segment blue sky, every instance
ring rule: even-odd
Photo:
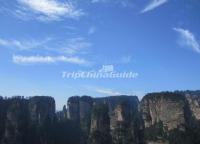
[[[184,90],[188,89],[195,90],[200,88],[199,84],[200,80],[200,31],[199,27],[200,21],[200,4],[199,0],[83,0],[16,0],[10,1],[4,0],[0,0],[0,88],[0,94],[4,96],[22,95],[26,96],[43,95],[49,95],[55,97],[57,104],[57,109],[61,109],[66,102],[68,97],[74,95],[82,95],[86,94],[96,97],[102,96],[124,94],[137,95],[141,98],[144,94],[148,92],[172,90]],[[62,78],[62,71],[84,71],[99,70],[104,65],[113,65],[115,70],[120,72],[131,71],[138,73],[137,77],[133,79],[70,79]]]

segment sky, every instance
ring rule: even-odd
[[[57,109],[61,109],[66,102],[68,97],[76,95],[88,95],[96,97],[125,94],[128,95],[137,95],[141,99],[146,93],[158,91],[191,90],[195,90],[200,89],[200,28],[200,15],[199,11],[200,7],[200,0],[14,0],[10,1],[6,0],[0,0],[0,95],[9,97],[17,95],[30,96],[41,95],[54,97],[57,105]],[[132,72],[137,73],[137,77],[131,78],[67,78],[63,77],[63,72],[94,71],[99,71],[104,66],[113,67],[112,71],[121,72]]]

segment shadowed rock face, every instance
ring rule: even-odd
[[[69,98],[67,103],[68,111],[67,116],[68,114],[68,119],[78,122],[80,122],[80,118],[79,111],[80,111],[79,106],[80,97],[76,96],[72,97]]]
[[[94,104],[93,107],[91,121],[91,126],[89,139],[88,143],[91,144],[98,144],[111,143],[110,128],[110,122],[108,112],[108,107],[107,105],[102,103],[103,104]]]
[[[92,106],[93,100],[92,98],[88,96],[84,96],[80,97],[79,96],[69,97],[67,104],[68,106],[67,115],[68,119],[74,121],[80,127],[81,133],[80,143],[87,143],[88,138],[90,130],[91,116]]]
[[[25,99],[22,97],[13,97],[15,98],[5,99],[0,99],[0,131],[1,133],[0,138],[0,143],[5,144],[28,144],[26,143],[32,144],[33,140],[30,139],[30,135],[33,135],[34,131],[30,131],[31,125],[34,124],[36,125],[34,129],[37,129],[38,126],[44,124],[46,119],[53,119],[55,116],[55,102],[53,98],[47,97],[34,97],[28,100],[29,99]]]
[[[109,132],[110,126],[110,121],[108,113],[108,107],[107,105],[102,103],[103,104],[94,104],[92,112],[91,123],[91,130],[90,128],[91,133],[95,131],[106,132],[110,133]]]
[[[79,110],[80,108],[79,112],[80,122],[80,127],[82,132],[81,143],[87,143],[88,135],[89,137],[90,127],[91,120],[92,108],[92,102],[93,102],[92,98],[87,96],[84,96],[80,98],[79,105]]]
[[[6,114],[5,109],[5,105],[4,101],[2,97],[0,97],[0,142],[2,138],[4,133],[5,125],[5,112]]]
[[[4,132],[2,140],[2,143],[8,144],[23,143],[25,142],[26,132],[28,124],[28,113],[27,100],[18,100],[17,98],[13,98],[15,99],[8,100],[6,104],[5,123],[4,121],[5,127]]]
[[[39,125],[44,123],[44,122],[47,118],[51,120],[49,121],[53,121],[55,114],[55,103],[54,99],[50,97],[46,97],[36,96],[37,97],[33,97],[29,99],[29,105],[28,103],[29,108],[30,116],[31,123],[35,124],[39,124]]]

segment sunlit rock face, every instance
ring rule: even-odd
[[[162,122],[165,129],[165,130],[169,131],[177,128],[181,130],[184,130],[185,128],[185,100],[183,96],[178,94],[170,93],[157,94],[155,93],[156,94],[151,94],[144,97],[140,105],[142,115],[144,122],[145,129],[146,128],[151,127],[157,123]]]
[[[139,103],[139,99],[138,101],[137,97],[132,96],[132,97],[127,96],[122,99],[118,101],[118,103],[115,108],[110,115],[111,119],[110,129],[111,129],[112,140],[114,144],[122,144],[133,143],[137,144],[142,142],[141,136],[142,126],[142,120],[139,113],[138,109]]]
[[[35,96],[37,97],[33,97],[29,99],[29,110],[31,123],[36,124],[42,124],[46,121],[44,120],[48,120],[52,122],[54,120],[55,114],[55,100],[51,97],[45,97]]]
[[[192,115],[196,120],[200,120],[200,92],[195,92],[195,93],[190,91],[186,91],[185,94],[185,96],[188,102],[190,110],[191,110]]]
[[[130,105],[126,102],[122,102],[116,107],[113,113],[111,128],[112,140],[114,144],[120,144],[135,143],[135,144],[139,143],[139,136],[138,138],[139,127],[136,127],[136,125],[140,125],[138,117],[137,119],[136,116],[138,114],[134,113],[133,114],[132,108],[131,110]]]
[[[109,129],[112,141],[113,144],[119,144],[134,143],[136,144],[143,140],[141,140],[139,134],[140,136],[141,129],[140,129],[142,124],[138,109],[139,103],[139,101],[137,97],[133,96],[109,96],[111,97],[98,98],[94,98],[94,106],[96,106],[102,104],[106,105],[108,108],[109,124],[110,122]],[[99,122],[94,120],[94,122],[91,126],[91,128],[97,125],[98,123]],[[91,120],[93,123],[93,116]]]
[[[188,95],[186,91],[181,92],[177,91],[172,93],[170,92],[153,93],[145,95],[140,104],[140,113],[141,113],[144,125],[144,139],[145,143],[150,144],[169,144],[167,143],[174,144],[179,143],[186,144],[195,143],[195,141],[199,141],[193,138],[193,136],[200,136],[199,122],[198,117],[199,113],[199,109],[198,105],[199,98],[193,95]]]

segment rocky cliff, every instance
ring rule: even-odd
[[[157,123],[162,122],[164,127],[166,131],[172,130],[177,128],[184,131],[185,129],[185,104],[185,100],[183,96],[178,94],[170,93],[162,93],[164,94],[157,93],[153,93],[145,96],[141,102],[140,107],[141,107],[141,111],[144,122],[145,128],[151,127],[151,126],[156,124]]]
[[[144,123],[144,139],[147,144],[155,143],[162,144],[168,143],[172,144],[179,143],[185,144],[196,143],[193,138],[194,134],[198,138],[200,129],[199,128],[199,105],[198,100],[199,102],[200,95],[194,95],[189,93],[187,92],[173,92],[175,93],[170,92],[156,93],[147,94],[142,100],[140,104],[140,111],[142,115],[142,119]]]
[[[110,126],[110,121],[108,113],[108,105],[107,105],[103,103],[99,104],[94,104],[93,107],[91,119],[91,125],[89,139],[88,143],[91,144],[98,144],[111,143]]]
[[[65,143],[74,144],[200,144],[200,91],[176,91],[174,92],[168,92],[152,93],[145,95],[140,102],[136,96],[114,96],[99,98],[93,98],[89,96],[74,96],[69,98],[66,106],[64,106],[62,111],[58,112],[55,112],[55,102],[53,98],[40,96],[32,97],[28,99],[21,97],[15,97],[7,99],[0,97],[0,144],[67,144]]]
[[[34,130],[32,129],[33,127],[36,131],[40,131],[38,127],[39,127],[40,124],[44,125],[45,121],[49,119],[54,119],[55,115],[55,103],[53,98],[47,97],[33,97],[30,99],[26,99],[22,97],[12,97],[14,98],[4,99],[0,98],[0,140],[2,144],[22,144],[31,143],[34,141],[30,141],[29,137],[34,135]],[[35,138],[41,139],[37,141],[37,143],[41,143],[38,141],[42,141],[43,138],[39,136]],[[32,126],[32,124],[35,124],[35,127]]]
[[[115,96],[100,98],[93,98],[86,96],[80,97],[76,97],[78,96],[69,98],[68,103],[68,119],[73,120],[71,121],[76,121],[80,124],[80,128],[84,134],[84,138],[81,138],[81,143],[83,143],[83,139],[89,139],[90,143],[98,143],[97,142],[104,144],[106,140],[107,142],[110,141],[114,144],[124,143],[134,143],[136,144],[142,142],[141,135],[142,127],[141,118],[138,110],[139,106],[139,101],[137,97],[133,96]],[[108,137],[105,139],[100,137]],[[85,140],[84,143],[88,143]],[[100,142],[99,137],[102,141]],[[94,139],[97,138],[98,140]]]
[[[55,102],[53,98],[51,97],[46,97],[36,96],[31,98],[30,98],[28,102],[28,107],[30,115],[30,119],[31,123],[39,125],[43,124],[45,121],[45,120],[49,119],[52,122],[54,120],[55,116]]]
[[[85,108],[85,112],[91,116],[90,125],[87,125],[90,130],[89,135],[86,135],[85,138],[89,137],[90,143],[105,143],[104,139],[102,139],[102,135],[107,136],[107,140],[110,139],[112,144],[140,144],[144,143],[149,144],[163,144],[168,143],[172,144],[181,143],[185,144],[196,143],[200,142],[196,137],[199,137],[200,129],[199,121],[200,117],[200,94],[196,91],[178,91],[172,92],[151,93],[144,96],[140,103],[138,98],[133,96],[116,96],[101,98],[94,98],[87,103],[90,103],[90,107],[88,110],[88,106],[84,105],[80,109],[80,101],[81,97],[79,97],[79,102],[72,106],[68,105],[68,109],[73,109],[74,106],[79,114],[76,118],[78,119],[79,123],[83,120],[80,119],[80,111]],[[69,116],[74,114],[74,110],[69,110],[72,112]],[[107,110],[103,109],[107,105]],[[107,133],[109,130],[109,134]]]

